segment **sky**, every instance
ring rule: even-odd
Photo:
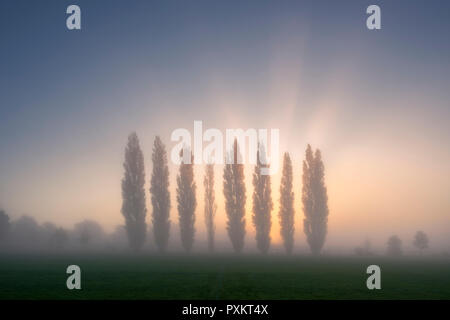
[[[176,144],[170,141],[171,132],[179,127],[193,131],[194,120],[201,120],[205,128],[280,128],[280,152],[289,151],[293,160],[296,215],[296,239],[298,247],[307,246],[302,228],[301,189],[301,164],[307,143],[322,150],[330,210],[327,246],[358,245],[368,238],[383,246],[388,236],[399,233],[407,244],[419,228],[429,233],[432,242],[446,249],[450,248],[450,126],[450,81],[449,1],[216,1],[102,1],[35,1],[7,0],[0,3],[0,207],[14,218],[24,214],[35,217],[39,222],[51,221],[66,227],[87,218],[97,220],[110,229],[124,222],[120,212],[124,149],[128,134],[137,131],[145,157],[148,192],[151,167],[151,151],[154,136],[159,134],[169,150]],[[219,165],[216,169],[217,233],[226,238],[221,172]],[[280,242],[277,213],[280,174],[272,176],[274,207],[272,214],[272,238],[275,244]],[[200,237],[204,228],[202,198],[203,166],[196,166],[198,208],[196,226]],[[70,31],[66,27],[66,9],[72,3],[81,7],[82,29]],[[365,9],[373,3],[381,7],[381,30],[367,30]],[[173,241],[178,241],[175,189],[176,166],[170,163]],[[251,224],[251,166],[246,169],[248,243],[252,244],[254,231]],[[148,216],[152,208],[147,191]]]

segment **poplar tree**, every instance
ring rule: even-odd
[[[193,158],[191,150],[183,150],[180,152],[181,162],[179,169],[179,173],[177,177],[177,196],[179,219],[180,233],[182,245],[187,252],[191,251],[194,241],[195,229],[194,225],[195,221],[196,197],[195,193],[196,191],[196,185],[194,180],[193,163]],[[185,152],[188,151],[191,155],[191,159],[190,163],[185,163],[183,157],[183,152]]]
[[[153,232],[155,243],[159,252],[165,252],[167,248],[170,234],[170,207],[171,209],[169,186],[169,173],[167,155],[166,149],[159,136],[156,136],[154,142],[152,156],[153,169],[150,184],[151,199],[153,210],[152,214]]]
[[[279,214],[280,228],[280,232],[283,242],[287,254],[291,254],[293,249],[294,241],[294,218],[295,214],[294,207],[293,176],[292,162],[290,158],[289,153],[285,152],[283,158],[283,166],[281,182],[280,187],[280,205]]]
[[[307,237],[307,241],[313,254],[318,256],[324,244],[327,231],[328,213],[329,215],[327,191],[324,180],[324,167],[321,156],[320,150],[316,150],[314,154],[311,147],[309,144],[306,150],[305,159],[303,162],[303,180],[302,197],[304,216],[304,231]]]
[[[217,207],[215,203],[214,182],[214,164],[207,164],[206,167],[204,181],[204,200],[205,202],[204,215],[206,227],[208,246],[209,251],[212,252],[214,251],[214,241],[215,229],[214,218],[216,213]]]
[[[143,154],[140,148],[138,136],[135,132],[129,135],[127,145],[125,149],[125,161],[123,165],[125,172],[122,181],[122,195],[123,201],[121,211],[125,219],[125,225],[130,246],[133,250],[139,250],[144,244],[146,236],[146,224],[145,219],[146,215],[145,192],[144,188],[145,180],[145,176],[144,159]]]
[[[263,254],[267,254],[270,246],[271,239],[270,235],[271,223],[271,213],[273,206],[271,195],[271,188],[270,175],[265,175],[261,174],[261,168],[266,168],[269,166],[265,164],[265,149],[260,145],[257,152],[257,164],[255,167],[253,175],[253,217],[252,215],[253,222],[256,232],[256,239],[257,247]]]
[[[224,168],[223,179],[223,189],[225,200],[225,206],[227,217],[227,231],[235,252],[240,253],[244,247],[245,231],[245,211],[246,191],[244,179],[244,169],[243,164],[238,164],[239,147],[236,139],[235,139],[230,157],[232,163],[226,163]]]

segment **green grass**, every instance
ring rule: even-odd
[[[245,256],[221,255],[214,256],[202,255],[183,256],[171,255],[164,256],[146,255],[138,256],[117,254],[113,255],[62,255],[22,256],[14,255],[0,256],[0,299],[258,299],[450,299],[450,260],[446,258],[420,260],[412,258],[392,260],[381,257],[360,258],[350,257],[329,257],[315,258],[307,256],[269,256],[265,257],[254,255]],[[68,290],[65,285],[67,277],[65,270],[70,263],[80,265],[82,272],[82,290]],[[382,290],[368,290],[366,286],[366,267],[371,264],[380,265],[382,272]]]

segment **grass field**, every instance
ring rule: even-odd
[[[0,299],[258,299],[450,299],[450,258],[430,259],[405,258],[393,260],[382,257],[359,258],[353,257],[327,257],[315,258],[307,256],[269,256],[265,257],[254,255],[245,256],[221,255],[214,256],[202,255],[182,256],[172,255],[162,256],[104,255],[52,255],[32,256],[0,255]],[[67,277],[66,269],[69,264],[80,265],[82,272],[82,290],[68,290],[65,285]],[[367,290],[366,285],[366,267],[371,264],[378,264],[381,268],[382,290]]]

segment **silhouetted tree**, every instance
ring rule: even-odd
[[[91,244],[98,243],[102,239],[104,234],[103,229],[100,224],[95,221],[91,220],[85,220],[81,222],[74,225],[74,230],[75,236],[80,242],[84,246],[93,245]]]
[[[285,152],[283,159],[283,166],[281,182],[280,187],[280,207],[279,211],[280,229],[280,233],[283,240],[283,243],[287,253],[290,254],[292,253],[294,242],[294,203],[293,180],[293,174],[292,163],[290,158],[289,153]]]
[[[9,235],[9,234],[11,227],[10,219],[8,215],[6,214],[4,210],[0,210],[0,243],[2,243],[6,240]]]
[[[259,145],[257,153],[257,164],[255,167],[253,175],[253,215],[252,217],[256,232],[256,238],[257,248],[265,255],[268,251],[270,246],[271,236],[270,238],[271,220],[271,211],[273,207],[271,196],[271,192],[270,175],[265,175],[261,174],[261,168],[267,168],[265,158],[265,151],[262,145]]]
[[[246,192],[244,178],[244,169],[243,164],[239,164],[237,160],[239,153],[239,148],[236,138],[233,145],[233,150],[230,156],[233,160],[233,164],[225,164],[223,178],[224,182],[224,193],[227,217],[227,230],[234,249],[238,253],[242,251],[244,245],[245,231],[245,212]]]
[[[183,247],[188,253],[192,248],[194,239],[195,231],[194,225],[195,221],[196,197],[195,193],[196,191],[196,185],[194,179],[192,151],[188,150],[191,155],[191,163],[185,163],[183,159],[183,151],[180,152],[181,162],[177,179],[177,197],[179,218],[180,234]]]
[[[395,236],[391,236],[388,240],[387,247],[387,254],[391,256],[401,256],[402,254],[402,242],[398,236],[394,235]]]
[[[427,235],[422,231],[417,231],[414,238],[414,242],[413,243],[415,247],[419,249],[422,254],[422,252],[423,250],[428,248],[429,244],[429,240]]]
[[[214,164],[207,164],[206,167],[204,179],[204,199],[205,203],[204,214],[207,236],[208,244],[208,248],[211,253],[214,249],[214,239],[215,229],[214,218],[216,213],[217,207],[215,203],[214,180]]]
[[[169,171],[167,163],[167,155],[165,147],[159,136],[156,136],[154,143],[152,157],[153,167],[150,191],[153,210],[152,215],[153,232],[156,246],[160,252],[164,252],[166,249],[168,244],[170,229],[170,210],[171,204],[170,204],[169,181]]]
[[[125,170],[124,177],[122,180],[122,195],[123,201],[121,211],[125,219],[125,225],[129,241],[130,247],[135,250],[139,250],[144,244],[146,236],[146,224],[145,220],[146,214],[145,191],[144,187],[145,181],[144,157],[139,144],[139,140],[136,132],[129,135],[127,145],[125,149],[125,161],[123,165]]]
[[[302,194],[303,208],[305,216],[304,221],[304,231],[307,237],[307,240],[313,254],[315,255],[319,254],[324,244],[327,231],[328,211],[328,203],[327,191],[324,180],[324,167],[321,156],[321,152],[317,149],[314,155],[310,145],[307,145],[305,160],[303,162],[303,183]]]

